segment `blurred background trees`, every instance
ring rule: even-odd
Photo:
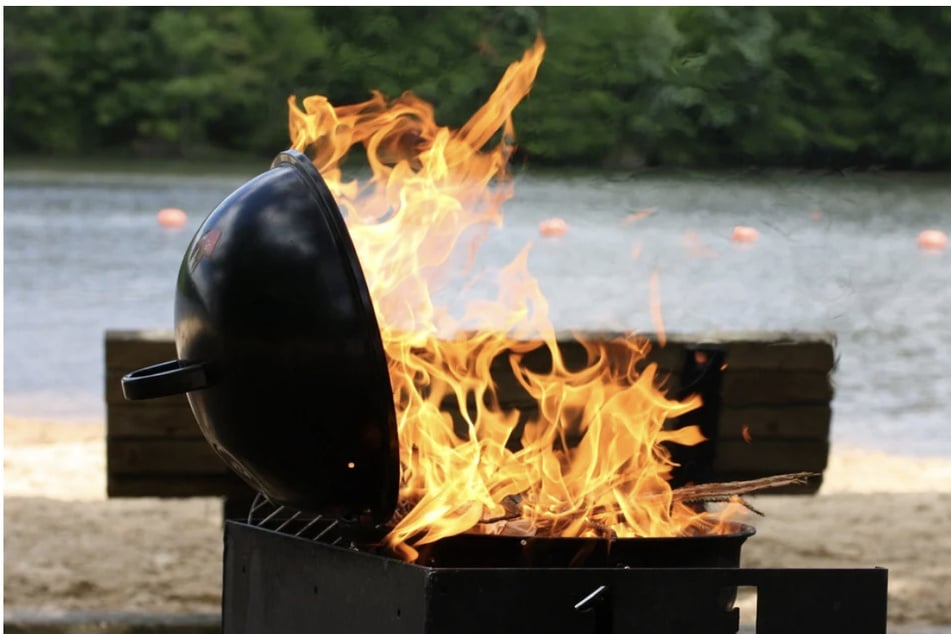
[[[570,7],[32,7],[4,7],[4,118],[6,155],[189,157],[272,154],[288,146],[286,97],[322,94],[338,105],[364,100],[373,88],[392,98],[409,89],[434,104],[440,123],[458,126],[481,105],[505,70],[542,32],[549,46],[532,93],[514,113],[521,160],[539,164],[629,168],[645,165],[712,167],[745,166],[948,168],[951,157],[951,7]]]

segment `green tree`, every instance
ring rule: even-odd
[[[654,92],[648,114],[660,132],[654,139],[652,157],[655,162],[669,165],[743,163],[750,160],[750,151],[737,136],[756,122],[761,116],[764,102],[776,97],[779,88],[775,77],[770,46],[777,29],[769,8],[679,7],[671,10],[680,39],[672,51],[667,73]]]
[[[210,143],[231,150],[275,150],[287,145],[286,114],[281,115],[287,95],[327,50],[327,36],[312,24],[309,9],[280,7],[163,8],[155,17],[153,25],[166,63],[163,78],[154,95],[154,111],[140,123],[139,134],[143,137],[178,143],[183,153],[189,148]]]
[[[371,90],[378,90],[387,98],[394,98],[406,91],[411,91],[434,105],[439,121],[445,125],[460,126],[487,98],[507,65],[519,56],[531,43],[537,31],[537,10],[497,7],[335,7],[315,9],[316,21],[331,33],[331,41],[324,64],[325,72],[311,83],[312,92],[328,96],[334,104],[356,103],[368,98]]]
[[[136,92],[136,83],[143,77],[154,76],[156,69],[154,51],[148,26],[152,8],[134,7],[117,10],[101,7],[13,7],[5,10],[5,127],[8,145],[53,153],[74,153],[93,148],[110,146],[115,141],[128,141],[127,128],[139,113],[144,95]]]
[[[460,126],[484,103],[509,63],[517,59],[541,30],[549,46],[532,92],[514,113],[520,155],[536,163],[634,166],[640,164],[708,166],[757,165],[948,167],[951,157],[951,8],[939,7],[36,7],[5,7],[5,151],[69,155],[100,152],[191,155],[209,150],[269,154],[288,146],[286,97],[321,94],[340,105],[363,101],[374,88],[393,98],[409,89],[433,104],[439,123]]]
[[[653,152],[660,130],[649,114],[654,95],[666,73],[672,48],[680,39],[668,10],[644,7],[617,8],[611,7],[567,8],[547,8],[544,14],[543,31],[548,47],[533,90],[527,101],[515,113],[516,128],[523,150],[538,162],[580,162],[599,164],[610,158],[636,161]]]

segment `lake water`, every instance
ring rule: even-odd
[[[651,330],[649,277],[658,274],[663,319],[668,333],[710,330],[828,330],[839,337],[832,442],[912,454],[951,456],[951,250],[931,254],[918,249],[915,238],[921,229],[936,228],[951,233],[951,184],[946,177],[895,175],[818,175],[748,176],[733,174],[699,174],[612,176],[571,173],[522,173],[516,182],[515,198],[504,206],[505,226],[491,232],[478,258],[482,266],[506,265],[527,241],[533,242],[528,263],[548,299],[555,327]],[[249,176],[176,176],[172,175],[6,172],[4,188],[4,394],[6,415],[84,419],[103,418],[103,332],[108,329],[171,328],[175,278],[185,247],[205,215]],[[166,206],[188,210],[189,224],[179,231],[158,227],[155,213]],[[537,224],[551,215],[565,218],[571,229],[559,239],[541,238]],[[758,227],[760,240],[747,246],[730,241],[730,233],[736,224]],[[627,215],[646,208],[657,208],[648,218],[626,223]]]

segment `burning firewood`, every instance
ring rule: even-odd
[[[808,472],[800,472],[796,473],[772,476],[745,481],[738,481],[692,485],[673,490],[673,500],[685,503],[708,502],[718,502],[725,501],[731,498],[789,485],[805,484],[809,478],[818,476],[819,474]]]
[[[799,472],[749,480],[692,485],[673,490],[672,503],[679,503],[702,506],[712,503],[737,503],[759,516],[765,515],[741,496],[784,486],[804,484],[811,478],[820,474],[806,472]],[[535,524],[521,516],[522,497],[517,495],[506,496],[503,505],[506,514],[480,520],[472,532],[495,535],[530,536],[550,533],[553,529],[545,521]],[[598,537],[613,540],[618,538],[617,531],[605,522],[585,517],[584,524],[593,530]],[[412,507],[404,501],[398,512],[397,520],[402,518]],[[594,509],[598,512],[603,512],[607,509]],[[618,520],[623,522],[623,518],[619,516]]]

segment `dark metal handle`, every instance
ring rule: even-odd
[[[121,380],[123,394],[127,400],[138,400],[155,398],[173,395],[206,388],[211,385],[207,371],[207,364],[203,362],[189,362],[178,360],[171,360],[134,371],[124,376]]]
[[[574,605],[574,609],[579,612],[587,613],[591,613],[593,618],[593,623],[592,630],[593,634],[612,634],[613,630],[613,611],[609,588],[605,585],[601,585],[588,595]]]

